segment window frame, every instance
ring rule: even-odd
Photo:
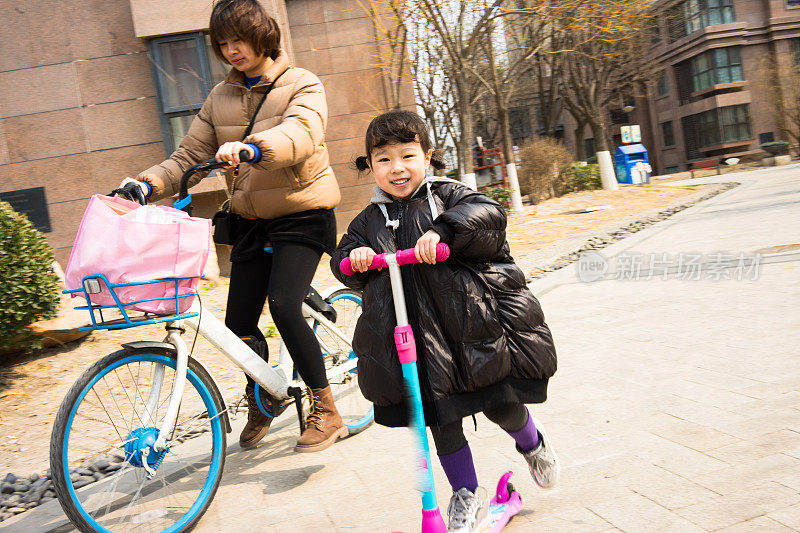
[[[744,69],[741,54],[741,49],[738,45],[734,46],[710,49],[695,56],[690,59],[693,92],[700,92],[716,85],[745,81]],[[724,63],[717,62],[721,55],[724,55]],[[738,69],[738,79],[733,75]],[[727,80],[722,77],[724,72],[727,76]],[[699,81],[705,77],[705,82]],[[706,64],[701,67],[700,63]]]
[[[676,145],[674,132],[674,128],[673,121],[668,121],[660,123],[661,128],[662,138],[664,148],[674,147]],[[669,130],[669,135],[667,135],[667,130]],[[667,141],[669,136],[669,142]]]
[[[196,31],[152,38],[148,40],[148,55],[150,60],[155,92],[159,113],[159,118],[165,153],[168,157],[179,147],[174,145],[174,139],[170,119],[187,116],[195,116],[199,111],[214,85],[212,74],[211,59],[208,53],[204,53],[207,49],[207,31]],[[202,101],[195,105],[167,106],[166,97],[165,77],[162,71],[163,67],[160,45],[166,43],[193,40],[195,44],[196,58],[197,59],[203,81],[201,85]]]
[[[686,0],[669,9],[668,20],[669,34],[670,43],[707,27],[715,25],[736,22],[736,14],[733,0]]]
[[[716,108],[693,115],[698,134],[697,139],[697,147],[701,152],[703,148],[724,144],[745,141],[753,138],[749,103]],[[726,133],[734,130],[736,134],[729,137]],[[732,117],[734,121],[728,121]]]
[[[669,94],[669,81],[666,68],[660,72],[660,73],[656,83],[656,89],[657,97],[661,97],[665,96]]]

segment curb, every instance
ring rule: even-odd
[[[597,250],[607,247],[701,202],[707,200],[741,185],[739,182],[712,183],[697,193],[677,199],[665,205],[656,207],[627,217],[619,221],[560,240],[535,251],[515,261],[525,274],[527,283],[529,284],[569,265],[577,261],[580,253],[589,250]]]

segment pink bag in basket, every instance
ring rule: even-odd
[[[85,276],[103,274],[112,284],[149,281],[153,279],[195,277],[178,282],[178,295],[194,293],[208,258],[212,222],[208,219],[190,217],[185,212],[164,206],[145,206],[117,197],[94,195],[90,200],[80,224],[65,273],[66,289],[80,289]],[[124,303],[153,298],[175,296],[175,281],[115,288],[116,296]],[[138,303],[124,308],[164,315],[175,313],[175,298]],[[98,305],[116,305],[113,297],[101,281],[102,292],[91,295],[92,303]],[[191,296],[178,299],[180,312],[187,310],[195,299]],[[71,296],[84,295],[80,291]]]

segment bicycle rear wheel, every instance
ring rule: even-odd
[[[336,311],[335,327],[350,341],[346,342],[327,327],[315,321],[314,329],[322,348],[326,370],[329,376],[329,381],[337,408],[350,434],[354,435],[366,429],[374,420],[373,405],[363,397],[358,385],[355,363],[356,355],[352,349],[352,339],[357,321],[361,314],[362,304],[361,292],[351,289],[340,289],[331,294],[326,300]],[[336,368],[344,365],[352,366],[352,369],[345,372],[336,373]]]
[[[174,351],[164,348],[126,348],[105,357],[90,367],[71,388],[59,409],[51,438],[50,459],[54,487],[62,507],[75,526],[82,531],[158,531],[171,533],[187,531],[192,529],[211,503],[220,481],[225,458],[226,437],[221,417],[224,412],[215,397],[215,385],[200,364],[190,358],[187,373],[187,380],[176,425],[167,440],[168,451],[158,453],[151,447],[158,437],[175,379],[176,357]]]

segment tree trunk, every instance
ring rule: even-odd
[[[576,154],[578,161],[586,161],[587,157],[586,150],[586,145],[584,141],[583,136],[585,130],[586,122],[580,119],[577,119],[577,126],[575,130],[575,134]]]
[[[463,163],[462,174],[474,174],[473,157],[472,159],[473,149],[472,145],[473,137],[473,133],[472,114],[468,89],[462,71],[455,81],[457,91],[459,99],[459,118],[461,133],[459,141],[461,148],[463,159]]]
[[[604,151],[609,151],[609,144],[606,132],[604,121],[601,116],[594,116],[589,119],[588,122],[594,136],[595,148],[597,152]]]

